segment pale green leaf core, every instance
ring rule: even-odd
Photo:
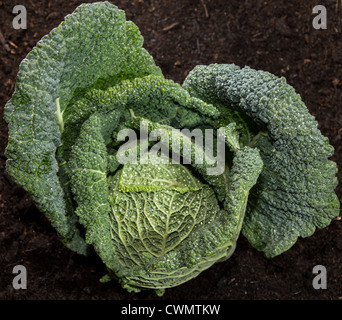
[[[62,112],[60,106],[59,98],[57,98],[55,102],[56,104],[56,114],[60,130],[61,133],[63,133],[64,129],[64,122],[63,117],[64,109]]]

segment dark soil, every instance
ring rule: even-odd
[[[65,248],[43,214],[38,211],[25,191],[11,181],[5,170],[5,160],[4,151],[7,144],[7,126],[3,120],[3,107],[12,95],[19,64],[40,38],[60,23],[65,15],[72,12],[83,1],[79,0],[41,1],[23,0],[19,2],[27,8],[28,19],[26,30],[17,30],[12,27],[13,14],[12,9],[19,1],[3,0],[0,4],[0,29],[4,41],[0,41],[0,108],[0,300],[17,299],[172,299],[288,299],[311,299],[334,300],[342,299],[342,227],[340,218],[335,219],[329,227],[317,231],[312,237],[301,239],[288,251],[274,259],[266,259],[263,254],[252,248],[243,236],[239,238],[236,252],[228,261],[217,264],[194,279],[180,286],[167,290],[163,298],[159,298],[151,291],[135,294],[126,293],[116,282],[101,284],[98,279],[105,274],[105,268],[95,255],[86,258],[78,255]],[[120,0],[112,2],[126,11],[127,18],[137,24],[145,39],[145,47],[152,55],[167,77],[181,83],[192,68],[198,64],[223,63],[234,63],[240,66],[248,65],[254,68],[266,70],[286,78],[302,97],[310,111],[316,118],[322,131],[330,140],[336,151],[332,159],[342,168],[342,93],[342,14],[341,1],[255,0],[189,0],[177,1]],[[312,8],[318,4],[326,5],[328,21],[326,30],[315,30],[312,25]],[[23,264],[27,269],[27,290],[15,290],[12,285],[14,265]],[[312,283],[315,276],[313,269],[318,264],[327,268],[327,289],[314,290]],[[339,186],[336,191],[341,199],[342,191]]]

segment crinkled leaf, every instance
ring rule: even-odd
[[[5,109],[5,118],[9,125],[9,141],[6,153],[7,159],[7,170],[16,182],[24,187],[31,195],[40,210],[44,212],[64,239],[66,245],[79,252],[85,252],[86,247],[73,214],[72,200],[67,186],[68,174],[64,159],[60,155],[56,160],[56,150],[61,144],[61,133],[65,128],[63,115],[74,111],[68,110],[70,101],[81,95],[89,86],[104,87],[124,79],[144,76],[150,74],[161,74],[160,69],[156,67],[150,55],[142,48],[143,40],[137,27],[131,22],[126,22],[124,12],[107,2],[80,5],[74,13],[65,17],[65,21],[40,40],[33,49],[21,63],[14,94]]]
[[[328,159],[333,153],[333,147],[328,143],[328,139],[322,135],[313,116],[309,112],[300,97],[291,86],[287,84],[284,78],[279,78],[267,72],[254,70],[248,67],[241,69],[234,65],[212,65],[208,66],[197,66],[189,75],[183,85],[191,94],[209,103],[215,103],[224,113],[226,108],[249,118],[260,132],[250,132],[254,136],[250,144],[260,150],[264,167],[257,185],[252,189],[243,228],[243,233],[255,248],[265,252],[266,256],[275,256],[290,248],[295,242],[298,236],[306,237],[312,235],[316,227],[322,228],[328,225],[339,213],[339,201],[334,191],[337,184],[336,174],[337,170],[336,164]]]

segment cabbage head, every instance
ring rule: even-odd
[[[335,193],[337,167],[329,159],[335,150],[317,128],[317,123],[293,88],[285,80],[266,72],[229,64],[215,64],[195,67],[186,78],[182,86],[166,78],[143,46],[143,39],[137,27],[125,18],[125,13],[106,1],[81,5],[56,28],[41,39],[20,65],[15,91],[5,110],[5,119],[9,127],[6,169],[13,179],[29,193],[39,209],[44,212],[66,246],[77,253],[86,255],[94,249],[109,270],[102,280],[116,279],[128,290],[155,289],[160,294],[167,288],[183,284],[217,262],[226,260],[232,255],[241,232],[255,248],[270,258],[289,249],[299,237],[308,237],[318,228],[326,227],[339,213],[339,202]]]

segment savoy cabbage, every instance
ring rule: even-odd
[[[43,38],[21,63],[14,94],[5,109],[5,119],[9,126],[9,139],[6,151],[7,170],[14,180],[28,191],[41,211],[45,213],[67,247],[81,254],[87,254],[93,247],[108,268],[108,274],[103,280],[115,278],[129,291],[139,291],[144,288],[152,288],[161,292],[166,288],[178,285],[194,277],[215,263],[229,258],[234,251],[240,231],[254,247],[271,258],[289,249],[298,238],[312,235],[315,229],[327,226],[339,213],[339,202],[335,193],[337,166],[329,158],[333,153],[333,148],[317,128],[317,123],[293,88],[282,78],[246,67],[216,64],[196,67],[187,77],[182,86],[164,78],[160,69],[142,46],[143,40],[137,27],[125,18],[124,12],[108,2],[81,5],[56,28]],[[223,140],[225,162],[217,174],[208,174],[215,166],[206,149],[209,142],[200,145],[182,129],[214,133],[214,159]],[[174,163],[169,155],[161,152],[161,140],[169,151],[187,162]],[[136,133],[134,143],[127,144],[123,131]],[[154,144],[142,138],[159,130]],[[118,161],[128,155],[135,155],[135,162]],[[142,122],[146,131],[140,131]],[[118,153],[124,144],[124,153]],[[164,156],[163,161],[153,161]],[[203,161],[194,161],[199,156]]]

